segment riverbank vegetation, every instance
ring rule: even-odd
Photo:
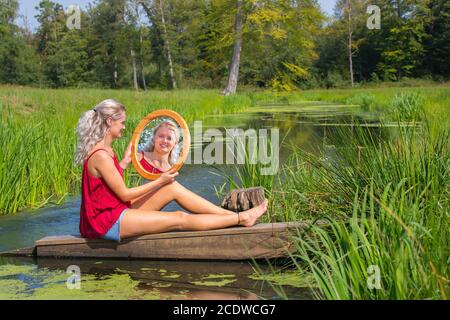
[[[325,141],[319,153],[311,153],[291,145],[291,154],[277,177],[259,176],[257,167],[241,167],[241,174],[235,182],[237,186],[265,185],[271,202],[270,221],[282,221],[327,219],[331,225],[325,229],[314,224],[306,232],[296,236],[296,249],[291,262],[313,281],[312,285],[318,298],[357,299],[447,298],[449,294],[448,270],[449,248],[450,176],[449,123],[448,108],[450,96],[447,86],[433,87],[405,88],[373,88],[353,90],[319,90],[285,93],[251,91],[227,97],[211,90],[152,91],[148,92],[91,90],[46,90],[17,87],[0,87],[0,109],[2,115],[0,157],[2,168],[0,178],[0,205],[2,214],[13,213],[25,208],[39,207],[51,203],[62,202],[67,195],[79,193],[80,168],[73,166],[73,156],[76,142],[75,125],[81,113],[91,108],[102,99],[112,97],[127,105],[128,119],[126,137],[115,146],[116,152],[121,155],[138,121],[152,109],[169,108],[180,112],[189,123],[206,115],[245,111],[269,101],[277,101],[282,106],[293,105],[297,102],[311,100],[360,105],[360,111],[380,115],[379,125],[369,130],[360,123],[343,127]],[[369,276],[376,271],[380,276],[377,288],[367,286]],[[127,183],[133,185],[139,178],[132,168],[127,175]]]
[[[291,156],[281,169],[279,174],[268,187],[271,206],[270,221],[310,220],[312,226],[294,236],[295,250],[291,257],[293,266],[301,272],[314,278],[310,284],[317,298],[334,299],[447,299],[450,293],[449,270],[450,240],[450,136],[448,111],[450,94],[447,88],[437,89],[429,96],[423,88],[412,90],[360,90],[309,91],[283,98],[288,103],[294,103],[301,97],[313,97],[318,100],[360,104],[363,111],[378,112],[380,116],[379,125],[366,127],[361,121],[343,126],[324,142],[318,153],[312,153],[291,145]],[[245,185],[254,180],[258,170],[240,170],[234,185]],[[327,227],[317,224],[318,219],[327,222]]]

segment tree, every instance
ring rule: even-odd
[[[90,82],[94,82],[101,86],[116,88],[132,86],[130,42],[133,49],[134,39],[129,37],[130,35],[126,20],[127,13],[126,9],[127,0],[118,0],[114,1],[100,0],[96,5],[88,10],[85,29],[86,29],[86,38],[88,42],[88,49],[90,77]]]
[[[15,0],[0,0],[0,40],[0,63],[2,67],[0,70],[0,83],[34,84],[40,79],[40,72],[38,58],[34,47],[25,31],[20,29],[14,22],[18,14],[18,2]]]
[[[126,4],[125,17],[124,15],[125,27],[125,34],[128,40],[131,60],[133,81],[133,85],[135,90],[139,89],[138,81],[137,68],[137,63],[136,50],[140,51],[142,39],[141,29],[138,25],[140,17],[139,12],[139,3],[132,1],[128,1]],[[143,77],[143,83],[145,88],[145,80]],[[144,72],[142,63],[142,76]]]
[[[403,77],[418,75],[425,58],[425,51],[424,42],[427,36],[425,26],[429,24],[429,9],[426,4],[427,1],[419,0],[381,0],[380,5],[381,11],[383,15],[383,25],[375,46],[380,55],[380,60],[377,66],[378,73],[386,80],[397,80]]]
[[[79,30],[69,30],[63,34],[61,39],[57,42],[50,42],[46,59],[45,71],[47,78],[53,86],[60,87],[76,87],[85,82],[88,62],[88,56],[86,50],[87,42],[80,34]]]
[[[69,30],[66,25],[66,16],[62,6],[60,4],[47,0],[42,0],[37,8],[38,12],[37,19],[40,23],[37,33],[38,43],[38,51],[41,56],[41,61],[46,82],[51,86],[55,87],[76,86],[85,81],[88,66],[87,43],[84,35],[80,29]]]
[[[171,43],[165,16],[165,2],[162,0],[141,0],[140,2],[144,9],[146,13],[148,18],[151,22],[153,27],[162,40],[163,46],[163,50],[167,59],[172,90],[177,88],[177,83],[175,78],[174,67],[174,63],[172,58],[172,54]]]
[[[373,79],[397,80],[406,77],[435,76],[441,80],[450,76],[448,58],[450,54],[450,4],[443,0],[337,0],[335,14],[326,21],[316,0],[97,0],[82,12],[82,30],[68,30],[64,9],[57,1],[41,0],[37,8],[39,26],[35,35],[15,24],[18,18],[18,0],[0,0],[0,83],[39,84],[56,87],[89,85],[101,87],[145,89],[149,87],[170,88],[187,87],[222,87],[225,95],[236,93],[238,85],[268,87],[278,90],[293,90],[298,87],[335,86]],[[368,15],[366,11],[369,4],[381,6],[382,26],[380,30],[369,30],[366,26]]]
[[[450,77],[450,2],[445,0],[429,0],[428,7],[430,11],[430,23],[426,25],[427,34],[429,35],[425,42],[425,46],[427,54],[427,65],[430,73],[446,77]]]
[[[236,5],[236,11],[234,31],[234,37],[235,37],[232,56],[229,69],[228,83],[226,87],[223,92],[224,95],[228,95],[236,93],[239,72],[240,60],[242,45],[243,18],[243,0],[237,0]]]
[[[352,38],[353,34],[352,9],[352,5],[350,0],[346,0],[345,10],[346,12],[348,23],[348,46],[349,68],[351,84],[352,88],[354,85],[353,64],[353,51]]]
[[[308,70],[315,58],[315,38],[319,32],[323,21],[323,17],[316,1],[312,0],[295,1],[287,0],[272,1],[268,0],[243,0],[242,15],[242,31],[236,33],[236,25],[238,13],[236,2],[227,0],[218,0],[213,2],[208,17],[211,36],[208,39],[207,46],[211,62],[220,63],[216,68],[222,72],[223,54],[229,54],[228,75],[229,79],[228,83],[238,82],[233,66],[238,66],[232,61],[237,61],[237,54],[241,47],[241,53],[239,57],[239,82],[264,86],[277,86],[287,88],[293,88],[308,76]],[[231,92],[228,88],[223,93]],[[226,65],[223,72],[227,72]]]
[[[241,81],[245,84],[256,84],[260,86],[269,86],[275,89],[284,90],[292,90],[301,85],[311,76],[311,69],[317,57],[316,50],[316,43],[321,30],[324,18],[316,1],[305,0],[299,1],[279,0],[281,1],[259,1],[251,6],[248,10],[247,19],[244,30],[244,38],[247,45],[243,47],[241,75]]]
[[[0,41],[0,62],[2,66],[0,70],[0,82],[12,82],[11,79],[15,74],[15,66],[19,50],[19,45],[17,40],[15,37],[15,30],[14,19],[16,18],[18,7],[18,2],[15,0],[1,0],[0,4],[0,37],[2,41]]]
[[[359,50],[361,45],[365,42],[367,34],[366,21],[367,18],[366,11],[369,1],[365,0],[338,0],[335,7],[335,20],[332,27],[337,31],[336,35],[341,41],[345,43],[349,78],[352,87],[354,86],[355,78],[354,64],[355,58],[358,59]]]

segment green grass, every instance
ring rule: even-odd
[[[395,142],[389,141],[377,144],[368,139],[362,141],[363,151],[360,155],[356,148],[347,148],[340,156],[340,165],[347,170],[337,170],[336,165],[324,164],[322,159],[310,157],[307,162],[315,166],[316,175],[310,178],[310,183],[321,186],[330,196],[317,201],[313,199],[305,192],[304,196],[326,210],[331,226],[326,229],[314,226],[307,232],[296,237],[297,250],[293,260],[299,268],[308,269],[315,277],[318,297],[330,299],[446,299],[450,293],[448,264],[450,231],[449,226],[450,200],[450,151],[448,130],[432,140],[425,127],[418,134],[412,130],[400,133]],[[381,290],[367,288],[368,268],[373,265],[380,268]],[[302,179],[308,175],[301,166],[298,171],[292,171],[289,179],[296,177]],[[337,199],[341,206],[335,206]],[[351,189],[354,196],[351,201]]]
[[[348,147],[335,150],[333,159],[327,158],[325,152],[316,156],[294,148],[290,162],[285,164],[271,194],[271,218],[276,221],[309,220],[312,226],[299,232],[293,237],[295,250],[291,257],[291,264],[305,277],[313,276],[314,280],[311,286],[317,299],[448,299],[450,292],[450,274],[448,266],[450,259],[450,171],[450,131],[444,130],[437,136],[431,136],[428,127],[424,126],[419,129],[400,128],[397,134],[381,142],[374,139],[367,131],[359,130],[352,137],[350,132],[341,132],[348,140]],[[379,273],[379,287],[370,287],[367,283],[374,283],[374,269]],[[314,224],[318,219],[324,219],[329,223],[325,226]]]

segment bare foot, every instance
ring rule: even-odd
[[[251,209],[239,213],[240,217],[240,225],[247,227],[251,227],[252,226],[256,223],[257,219],[261,217],[267,210],[268,205],[268,201],[266,198],[263,203]]]

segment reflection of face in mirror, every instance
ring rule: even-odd
[[[150,122],[142,132],[139,141],[137,159],[140,163],[143,169],[150,173],[154,173],[156,174],[168,171],[177,161],[182,149],[182,137],[180,134],[180,128],[171,118],[161,117]]]

